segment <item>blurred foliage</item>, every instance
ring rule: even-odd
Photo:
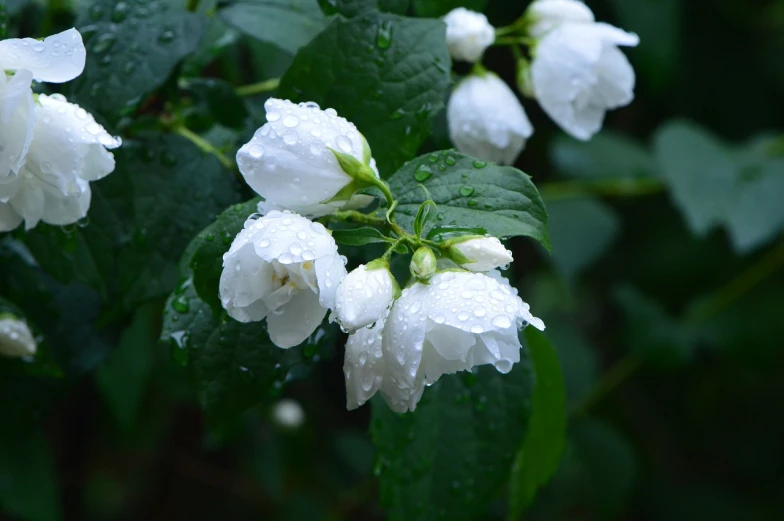
[[[199,276],[199,252],[225,250],[224,232],[239,225],[221,219],[202,233],[226,207],[252,197],[215,155],[231,156],[263,122],[263,94],[252,94],[257,82],[282,77],[280,93],[299,100],[316,98],[342,108],[366,132],[386,176],[415,154],[449,148],[437,89],[446,90],[447,57],[439,55],[437,21],[402,16],[438,17],[457,5],[483,9],[497,27],[513,22],[525,5],[504,0],[204,0],[190,13],[184,0],[8,0],[9,37],[42,36],[74,25],[83,32],[89,53],[85,74],[61,90],[125,140],[115,173],[95,184],[89,222],[0,237],[0,291],[31,324],[42,345],[35,360],[0,360],[0,519],[37,521],[272,519],[285,521],[355,519],[506,519],[511,505],[530,504],[527,520],[773,520],[781,518],[784,457],[784,354],[780,311],[784,308],[784,138],[784,0],[589,0],[598,17],[640,34],[641,46],[628,53],[638,75],[635,102],[607,118],[606,130],[588,144],[565,138],[532,103],[526,106],[537,131],[517,166],[533,176],[549,212],[552,255],[522,240],[510,240],[520,294],[548,324],[547,335],[560,363],[567,395],[552,406],[569,410],[567,435],[541,454],[541,474],[508,476],[518,450],[548,418],[529,412],[542,381],[512,378],[532,367],[518,364],[503,394],[493,387],[501,377],[491,370],[445,379],[427,392],[418,415],[398,417],[382,406],[346,412],[340,338],[321,337],[274,360],[224,349],[240,331],[197,296],[217,280]],[[307,422],[297,431],[271,421],[269,407],[281,394],[299,400]],[[375,47],[379,36],[355,16],[369,13],[394,31],[393,60],[354,44],[348,36]],[[492,48],[485,63],[513,85],[514,63],[505,48]],[[175,322],[197,319],[204,337],[183,339]],[[211,405],[239,412],[263,401],[217,428]],[[207,154],[180,131],[191,128],[220,154]],[[532,357],[538,379],[554,366],[551,357]],[[420,81],[405,88],[387,78],[416,72]],[[368,61],[367,70],[354,66],[353,53]],[[325,81],[309,81],[317,66]],[[180,275],[194,270],[193,285]]]

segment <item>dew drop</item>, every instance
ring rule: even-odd
[[[491,322],[491,324],[495,327],[502,329],[509,328],[512,324],[511,319],[505,315],[502,314],[494,316]]]

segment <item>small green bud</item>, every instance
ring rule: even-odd
[[[422,246],[414,253],[409,267],[412,275],[419,281],[425,281],[435,274],[437,267],[437,260],[433,252],[430,248]]]

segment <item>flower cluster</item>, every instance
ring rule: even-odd
[[[76,78],[84,69],[86,54],[80,33],[73,29],[42,39],[9,39],[0,41],[0,174],[0,231],[13,230],[24,220],[27,229],[33,228],[41,221],[57,225],[74,223],[85,216],[90,204],[91,193],[89,183],[111,173],[115,166],[113,155],[107,150],[120,146],[121,141],[107,133],[91,115],[77,105],[70,103],[61,95],[34,94],[31,87],[33,82],[62,83]]]
[[[533,133],[533,128],[515,94],[499,77],[483,68],[479,63],[484,52],[493,43],[511,46],[518,60],[518,87],[523,95],[535,98],[546,113],[565,131],[578,139],[587,140],[600,130],[606,111],[627,105],[633,98],[635,74],[625,55],[619,50],[619,46],[636,46],[640,40],[636,35],[595,20],[593,12],[579,0],[535,0],[515,25],[495,30],[484,15],[458,7],[443,18],[447,28],[447,43],[453,58],[462,61],[477,62],[472,73],[457,85],[449,101],[447,114],[450,137],[457,149],[502,164],[512,164],[523,149],[527,140]],[[521,47],[528,47],[528,58],[522,54]]]
[[[344,363],[348,409],[359,407],[379,390],[391,409],[400,412],[414,410],[426,386],[436,382],[441,375],[472,369],[475,365],[492,364],[499,372],[507,373],[520,358],[519,329],[530,324],[542,330],[545,325],[531,314],[528,306],[498,270],[513,261],[512,255],[497,238],[474,235],[458,236],[441,242],[423,241],[394,224],[394,197],[386,183],[380,179],[368,143],[355,126],[330,109],[322,110],[314,103],[295,104],[287,100],[270,99],[265,103],[267,122],[237,154],[238,167],[249,185],[264,198],[258,205],[259,215],[250,217],[225,254],[219,288],[221,304],[231,317],[241,322],[266,321],[270,340],[280,348],[289,348],[304,342],[327,316],[349,334]],[[391,228],[396,237],[387,237],[391,245],[386,254],[347,273],[347,259],[341,255],[329,229],[311,218],[343,214],[368,215],[345,210],[367,205],[374,199],[359,192],[372,186],[384,193],[389,210],[382,224]],[[415,250],[410,263],[411,276],[402,290],[390,270],[390,257],[402,243]]]

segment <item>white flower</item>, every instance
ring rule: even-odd
[[[274,344],[282,348],[288,348],[302,343],[321,323],[328,309],[333,308],[336,290],[346,274],[345,259],[339,255],[335,242],[324,226],[293,213],[273,210],[263,217],[246,221],[244,229],[236,236],[229,250],[223,257],[223,270],[220,280],[220,297],[223,306],[231,317],[241,322],[259,321],[266,318],[270,337]]]
[[[303,425],[305,421],[305,413],[300,403],[292,399],[282,399],[275,404],[272,409],[272,418],[275,423],[284,428],[293,430],[297,429]]]
[[[40,94],[34,108],[35,124],[32,138],[22,165],[17,174],[8,176],[0,186],[0,232],[15,228],[23,219],[27,229],[33,228],[39,221],[60,225],[76,222],[87,214],[91,196],[89,182],[97,180],[112,172],[115,166],[114,156],[106,149],[119,147],[122,141],[111,136],[94,120],[93,116],[77,105],[67,102],[62,95],[56,94],[49,96]]]
[[[35,124],[34,104],[31,86],[33,80],[59,83],[73,79],[83,72],[86,54],[80,33],[74,29],[63,32],[46,38],[42,41],[31,39],[7,39],[0,42],[0,190],[2,185],[13,181],[19,173],[32,138]],[[0,215],[4,215],[10,211],[0,207]],[[0,191],[0,202],[5,198]]]
[[[446,30],[447,46],[453,59],[471,62],[479,61],[485,51],[495,41],[495,30],[484,14],[459,7],[449,12],[443,19],[447,26]]]
[[[606,111],[626,105],[632,101],[635,82],[635,74],[629,62],[617,46],[636,46],[639,42],[638,36],[603,23],[593,23],[593,13],[580,2],[561,0],[542,0],[541,7],[561,5],[567,7],[563,12],[546,15],[540,15],[532,30],[541,37],[534,49],[534,58],[531,67],[531,79],[535,96],[546,113],[569,134],[581,140],[588,140],[601,128]]]
[[[396,412],[406,412],[408,408],[409,395],[401,391],[388,375],[382,348],[384,326],[386,318],[382,318],[371,328],[363,328],[351,334],[347,340],[344,361],[344,372],[346,387],[347,409],[352,410],[364,405],[378,390],[389,407]]]
[[[372,325],[384,316],[394,300],[396,284],[387,266],[369,267],[361,265],[346,276],[337,288],[335,303],[335,312],[338,321],[344,329],[350,332]]]
[[[457,261],[460,266],[474,272],[486,272],[510,264],[513,260],[512,254],[496,237],[477,237],[455,242],[450,248],[450,254]]]
[[[374,395],[381,387],[385,373],[384,361],[381,347],[383,335],[384,319],[382,318],[371,328],[364,328],[350,334],[345,347],[344,364],[344,373],[346,385],[347,409],[352,410],[362,405]]]
[[[382,349],[388,381],[397,388],[396,396],[407,410],[414,410],[425,386],[434,383],[442,375],[470,369],[476,365],[493,364],[498,371],[506,374],[521,357],[518,329],[530,324],[539,329],[545,329],[542,321],[531,315],[529,306],[518,297],[515,290],[496,273],[486,274],[462,272],[442,272],[431,278],[428,285],[418,283],[405,289],[390,311],[384,330]]]
[[[576,0],[538,0],[530,4],[526,12],[526,17],[530,25],[528,30],[529,34],[535,38],[540,38],[564,22],[571,22],[590,23],[595,21],[593,12],[583,2]]]
[[[447,112],[448,127],[451,140],[458,150],[478,158],[502,164],[513,164],[525,145],[526,141],[533,133],[533,128],[521,104],[511,89],[495,74],[488,72],[482,75],[471,75],[457,85],[448,103]]]
[[[34,355],[36,351],[37,345],[32,333],[25,321],[9,315],[0,316],[0,355],[11,357],[20,357]]]
[[[340,209],[363,206],[372,202],[372,197],[363,195],[350,196],[341,194],[340,200],[331,200],[352,182],[352,178],[342,170],[332,150],[348,154],[370,166],[375,171],[375,163],[372,159],[365,139],[353,124],[338,116],[333,109],[320,110],[317,104],[310,102],[297,105],[287,100],[270,98],[265,103],[267,123],[255,132],[254,137],[237,152],[237,162],[240,170],[247,183],[266,200],[259,206],[263,214],[271,210],[290,210],[309,217],[319,217]]]

